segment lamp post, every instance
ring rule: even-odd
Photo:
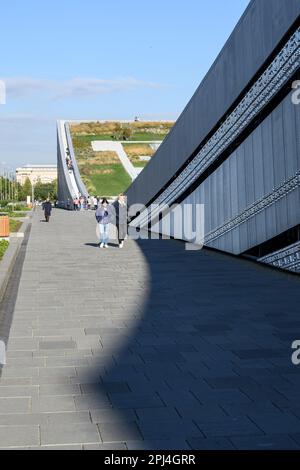
[[[31,172],[31,178],[32,194],[32,207],[34,207],[35,197],[35,189],[36,177],[33,176],[33,172]]]

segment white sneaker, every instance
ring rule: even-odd
[[[100,246],[101,249],[104,248],[104,243],[101,243]]]
[[[122,241],[119,245],[119,247],[121,250],[124,246],[124,244]]]
[[[108,244],[103,245],[106,246],[104,247],[108,249],[109,248]]]

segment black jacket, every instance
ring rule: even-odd
[[[52,211],[52,206],[51,202],[45,202],[43,206],[43,207],[45,214],[45,215],[50,216]]]
[[[127,205],[120,205],[118,201],[117,200],[114,204],[116,220],[116,225],[119,226],[127,226],[128,222],[128,210]]]

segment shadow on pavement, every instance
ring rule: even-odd
[[[214,449],[255,448],[274,449],[299,447],[290,435],[300,432],[300,413],[295,417],[294,412],[299,409],[296,389],[300,384],[299,370],[291,364],[291,343],[300,331],[298,308],[300,298],[299,279],[293,279],[279,272],[270,271],[242,260],[204,250],[200,252],[186,252],[182,243],[174,241],[149,240],[137,242],[147,262],[150,275],[147,298],[143,311],[137,312],[131,306],[132,316],[138,318],[137,325],[126,338],[122,348],[114,354],[110,365],[102,364],[103,358],[99,357],[99,368],[90,371],[90,375],[81,386],[91,393],[92,408],[98,408],[93,416],[103,433],[109,433],[111,440],[126,442],[133,449]]]

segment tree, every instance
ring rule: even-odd
[[[23,195],[22,199],[25,200],[27,199],[27,197],[32,195],[32,185],[30,179],[27,177],[24,184],[22,188],[22,193]]]
[[[116,123],[114,127],[114,129],[112,137],[113,140],[121,140],[122,130],[122,125],[120,123]]]
[[[131,127],[129,126],[125,127],[124,127],[122,134],[123,134],[123,140],[129,140],[132,136],[133,131]]]
[[[44,200],[48,198],[52,199],[56,199],[57,197],[57,182],[55,181],[51,183],[44,183],[38,182],[35,186],[34,190],[35,194],[35,199],[40,200]]]

